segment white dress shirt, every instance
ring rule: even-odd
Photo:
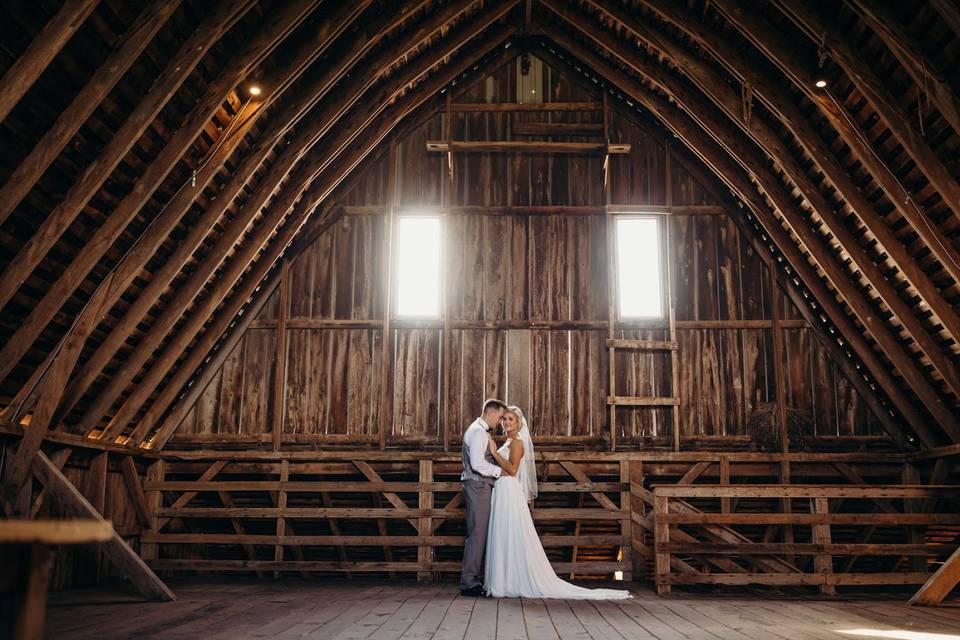
[[[489,427],[482,418],[477,418],[465,432],[464,439],[468,444],[470,465],[475,472],[483,476],[497,478],[501,476],[502,468],[489,462],[485,456],[489,446],[488,432]]]

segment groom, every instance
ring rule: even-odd
[[[482,596],[481,571],[483,564],[491,505],[491,493],[494,481],[501,475],[501,468],[496,465],[489,449],[491,430],[500,426],[507,405],[500,400],[490,399],[484,403],[481,416],[468,427],[463,436],[462,452],[463,470],[461,477],[465,501],[467,538],[465,542],[460,586],[462,595],[475,597]]]

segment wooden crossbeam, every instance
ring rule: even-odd
[[[114,530],[110,541],[102,545],[102,552],[130,581],[137,590],[149,600],[170,601],[175,600],[175,595],[153,572]],[[51,497],[58,502],[65,511],[75,516],[103,522],[103,517],[63,474],[43,452],[38,452],[33,461],[32,469],[35,476],[47,489]]]
[[[960,581],[960,547],[950,555],[950,556],[910,599],[907,604],[914,606],[937,606],[947,596]]]
[[[599,142],[558,142],[536,141],[435,141],[427,140],[426,145],[427,152],[480,153],[523,153],[546,154],[629,154],[631,145]]]

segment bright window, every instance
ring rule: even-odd
[[[663,316],[663,306],[661,265],[660,222],[658,217],[621,217],[616,220],[616,237],[619,314],[621,318],[659,318]]]
[[[441,244],[440,221],[438,217],[429,217],[412,216],[398,218],[396,242],[397,252],[397,316],[434,317],[440,315],[440,299],[441,283],[440,270]]]

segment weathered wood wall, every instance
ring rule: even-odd
[[[439,115],[396,143],[395,166],[384,158],[345,199],[346,215],[289,265],[285,374],[275,376],[278,309],[277,292],[179,429],[180,439],[268,438],[274,413],[281,410],[284,439],[314,435],[349,442],[375,441],[382,422],[388,441],[442,443],[445,424],[451,441],[473,419],[484,397],[500,396],[527,409],[535,434],[599,439],[607,433],[607,250],[600,155],[462,154],[456,156],[452,194],[445,178],[445,155],[426,151],[426,140],[444,138],[445,115]],[[759,404],[776,400],[775,367],[782,367],[786,404],[808,414],[815,435],[869,435],[880,431],[869,411],[784,294],[771,290],[771,273],[729,216],[721,212],[668,214],[678,336],[680,421],[683,438],[743,435],[745,421]],[[387,209],[391,169],[396,171],[395,205],[399,215],[424,207],[461,206],[445,218],[450,348],[445,354],[442,323],[393,323],[388,361],[381,358]],[[611,139],[633,145],[629,156],[613,156],[610,199],[617,205],[713,205],[711,197],[677,162],[667,162],[667,141],[615,113],[611,120]],[[507,140],[517,122],[602,122],[601,110],[557,112],[459,112],[453,117],[453,139]],[[670,395],[669,355],[618,353],[617,395]],[[618,441],[626,446],[670,434],[669,409],[618,409]],[[519,69],[514,63],[470,89],[464,98],[471,102],[518,102]],[[549,101],[597,103],[597,99],[544,66],[536,88]],[[664,324],[624,326],[621,338],[665,339]],[[784,353],[779,364],[774,356],[773,307],[778,304]],[[384,383],[390,390],[385,416],[381,414],[377,394]],[[274,406],[272,388],[282,384],[282,406]],[[449,385],[444,385],[444,360],[449,368]]]

